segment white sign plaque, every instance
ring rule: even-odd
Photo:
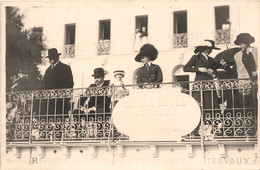
[[[112,114],[114,123],[119,132],[129,136],[132,141],[177,141],[181,139],[181,136],[185,135],[193,131],[197,126],[199,124],[201,112],[198,103],[192,97],[186,94],[180,92],[175,89],[169,89],[151,89],[135,90],[131,91],[129,96],[125,97],[118,102],[115,107]]]

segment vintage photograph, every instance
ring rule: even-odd
[[[24,1],[1,1],[1,63],[1,169],[8,170],[131,170],[259,170],[259,127],[260,119],[258,115],[258,67],[260,15],[260,0],[232,0],[221,1],[205,0],[194,1],[190,0],[110,0],[54,1]]]

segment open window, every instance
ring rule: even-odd
[[[229,6],[217,6],[219,7],[215,7],[215,24],[216,30],[222,29],[222,25],[228,22],[227,20],[229,20]]]
[[[142,32],[145,31],[145,32],[148,36],[148,16],[146,15],[142,15],[144,16],[136,16],[136,29],[140,29],[138,30]]]
[[[65,27],[65,42],[66,46],[68,44],[75,44],[75,31],[76,25],[74,24],[66,24]]]
[[[174,27],[173,32],[173,47],[176,48],[180,48],[187,47],[188,45],[187,28],[187,11],[185,10],[183,11],[177,11],[173,13],[173,23]]]
[[[229,18],[229,6],[217,6],[219,7],[215,7],[215,24],[216,34],[215,38],[216,40],[216,44],[227,44],[231,43],[230,36],[230,30],[231,24]]]
[[[174,34],[185,33],[187,33],[187,11],[176,11],[178,12],[174,12]]]
[[[99,23],[99,36],[98,40],[99,38],[98,45],[98,55],[108,55],[110,54],[111,38],[111,21],[109,20],[100,20]]]
[[[30,38],[36,38],[40,40],[41,41],[43,41],[43,36],[42,38],[43,34],[43,27],[33,27],[32,30],[32,35],[31,33]]]
[[[147,15],[143,15],[141,16],[136,16],[135,19],[136,22],[135,27],[136,28],[135,31],[135,45],[134,47],[135,51],[140,51],[138,50],[142,47],[141,46],[148,43],[148,17]]]
[[[99,40],[110,40],[110,27],[111,25],[110,20],[102,20],[100,21],[99,22]]]
[[[65,38],[64,55],[62,56],[66,57],[71,58],[75,57],[75,39],[76,29],[76,25],[74,24],[66,24],[65,27]]]

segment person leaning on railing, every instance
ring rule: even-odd
[[[253,91],[251,83],[252,79],[254,82],[257,77],[256,64],[253,55],[250,51],[250,44],[254,42],[256,40],[248,33],[242,33],[237,36],[235,41],[234,42],[235,44],[239,46],[240,50],[234,54],[233,58],[234,56],[233,68],[226,71],[229,71],[233,73],[234,73],[234,78],[237,79],[249,79],[247,80],[238,80],[239,86],[240,86],[239,90],[235,90],[234,93],[234,99],[235,107],[237,108],[250,107],[254,106],[253,97]]]
[[[196,74],[195,81],[204,81],[201,83],[208,83],[204,80],[212,80],[217,77],[216,76],[217,72],[216,71],[216,65],[214,59],[208,55],[212,52],[212,49],[220,50],[219,48],[215,47],[215,42],[212,40],[204,40],[200,45],[195,47],[194,53],[197,54],[192,56],[192,57],[183,68],[184,72],[195,72]],[[218,107],[216,92],[214,90],[213,94],[213,98],[211,95],[211,90],[206,90],[208,91],[203,91],[203,108],[206,109],[210,109]],[[193,97],[198,101],[196,102],[201,103],[201,92],[199,91],[195,91],[193,93]]]
[[[163,79],[163,75],[160,66],[152,63],[157,57],[158,53],[157,49],[152,45],[150,44],[146,44],[141,47],[140,51],[135,58],[135,61],[140,62],[141,62],[145,65],[137,70],[137,84],[139,84],[138,87],[142,88],[146,88],[148,85],[150,89],[151,87],[158,88],[160,87],[159,83],[162,83]]]

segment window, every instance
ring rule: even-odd
[[[173,32],[173,47],[176,48],[184,48],[188,46],[188,42],[187,27],[187,11],[178,11],[173,13],[173,23],[174,27]]]
[[[138,30],[140,31],[146,31],[147,36],[148,34],[148,16],[146,15],[142,15],[144,16],[136,16],[136,29],[140,29]],[[145,27],[145,30],[144,29]]]
[[[32,30],[33,33],[38,34],[42,34],[43,32],[43,27],[34,27]]]
[[[99,23],[99,33],[98,50],[98,55],[108,55],[110,54],[111,44],[110,39],[111,41],[111,32],[110,34],[111,28],[111,21],[109,20],[100,20]]]
[[[216,44],[230,44],[231,42],[230,26],[231,28],[229,17],[229,6],[218,6],[220,7],[215,7],[215,26],[216,31],[215,32],[215,36]]]
[[[32,30],[32,35],[31,33],[30,38],[36,38],[41,41],[43,41],[43,27],[33,27]]]
[[[71,44],[75,44],[75,26],[76,28],[75,24],[68,24],[66,25],[65,26],[65,43],[66,45]]]
[[[229,6],[218,6],[220,7],[215,7],[215,18],[216,30],[222,29],[222,25],[227,22],[227,21],[229,18]]]
[[[178,12],[174,12],[174,34],[185,33],[187,33],[187,11],[176,11]]]
[[[99,22],[99,40],[110,40],[111,36],[110,38],[110,27],[111,25],[110,20],[102,20],[100,21]]]
[[[65,41],[64,52],[63,57],[67,58],[71,58],[75,57],[75,30],[76,25],[74,24],[66,24],[65,27]]]

